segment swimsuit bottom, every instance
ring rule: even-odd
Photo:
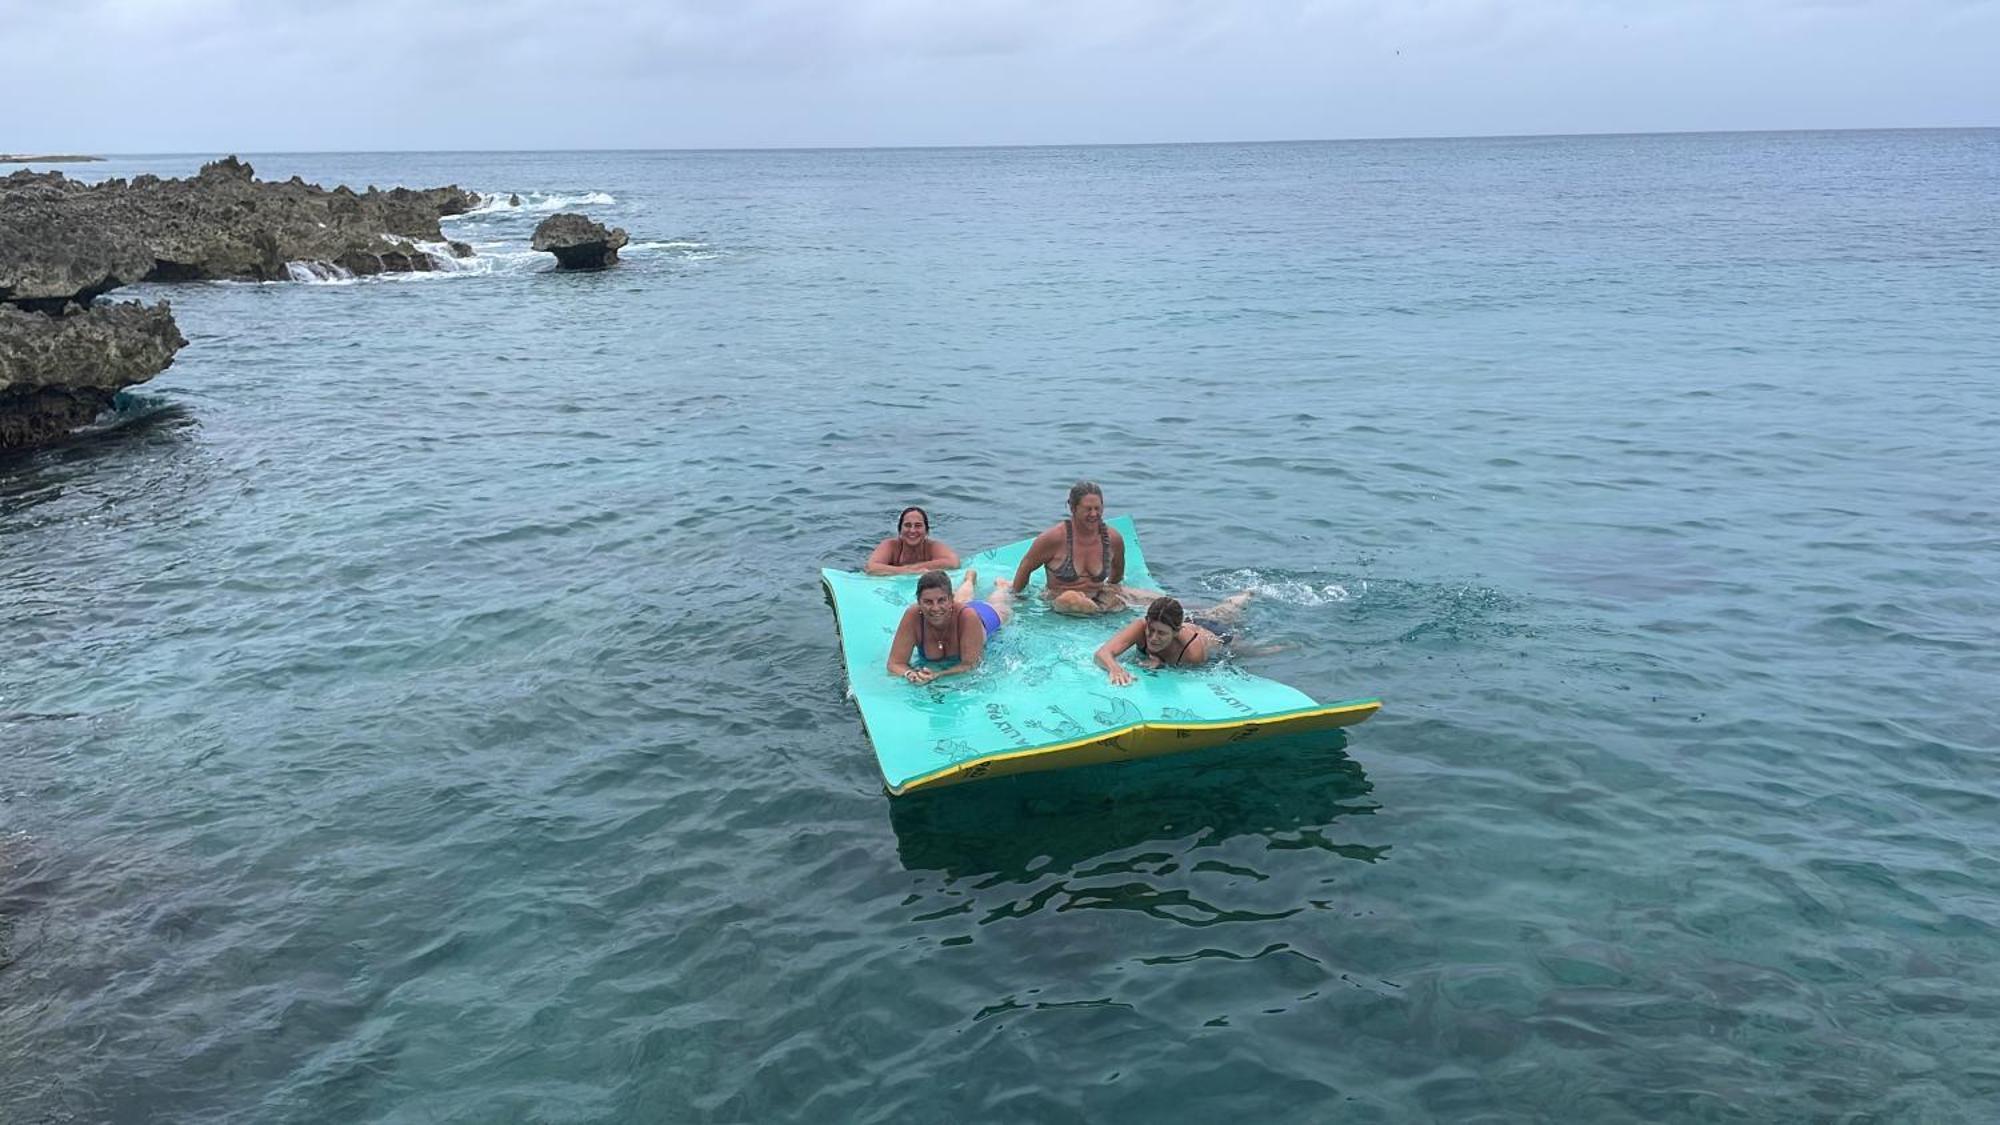
[[[1001,629],[1002,623],[998,612],[989,604],[981,599],[970,602],[970,606],[978,615],[984,624],[986,635],[990,638]]]
[[[1214,636],[1217,642],[1223,645],[1230,645],[1234,640],[1233,627],[1217,619],[1197,614],[1188,614],[1187,621],[1206,630]]]

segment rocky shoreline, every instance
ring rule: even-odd
[[[274,281],[331,268],[359,275],[438,269],[450,258],[471,256],[471,248],[445,239],[439,220],[477,207],[478,194],[453,186],[425,190],[322,188],[295,177],[283,182],[257,181],[250,166],[232,157],[207,164],[185,181],[145,175],[88,185],[53,172],[18,171],[0,179],[0,451],[46,443],[93,419],[119,390],[154,377],[185,344],[164,301],[151,306],[94,303],[109,291],[134,283],[233,279]]]
[[[102,156],[74,154],[60,154],[38,155],[0,153],[0,164],[11,163],[73,163],[102,162],[106,159]]]

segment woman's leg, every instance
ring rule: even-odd
[[[1225,598],[1214,606],[1200,612],[1200,616],[1230,623],[1240,623],[1247,605],[1253,594],[1252,590],[1245,590]]]
[[[954,594],[955,600],[962,605],[969,604],[973,599],[977,583],[977,573],[975,568],[967,568],[961,581]]]
[[[1011,579],[1002,577],[995,580],[994,588],[984,600],[992,608],[1003,625],[1010,620],[1013,612],[1013,601],[1014,593],[1011,583]]]
[[[1079,590],[1066,590],[1052,596],[1050,600],[1051,608],[1057,612],[1071,615],[1086,616],[1095,616],[1106,612],[1105,607],[1089,594]]]

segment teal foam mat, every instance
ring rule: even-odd
[[[1188,750],[1282,733],[1300,733],[1360,722],[1380,707],[1374,699],[1323,707],[1297,689],[1249,674],[1227,661],[1198,669],[1143,670],[1128,662],[1138,681],[1114,687],[1092,657],[1097,648],[1136,613],[1077,619],[1052,612],[1042,600],[1039,572],[1006,628],[991,640],[979,670],[919,687],[886,672],[887,654],[902,612],[914,601],[916,576],[874,577],[849,571],[822,570],[822,579],[834,606],[849,682],[891,793],[1008,773],[1083,765]],[[1025,539],[970,556],[964,563],[978,572],[977,596],[985,597],[997,577],[1010,577],[1032,541]],[[1125,537],[1127,586],[1155,589],[1130,516],[1107,521]]]

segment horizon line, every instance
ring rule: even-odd
[[[1498,141],[1847,133],[1995,131],[2000,125],[1957,125],[1953,126],[1880,126],[1740,129],[1626,130],[1546,133],[1436,134],[1231,140],[969,143],[926,144],[613,147],[555,148],[212,149],[176,151],[72,151],[63,155],[87,155],[101,158],[155,156],[197,156],[212,152],[236,155],[495,154],[556,153],[730,153],[951,151],[1276,145],[1466,141]]]

